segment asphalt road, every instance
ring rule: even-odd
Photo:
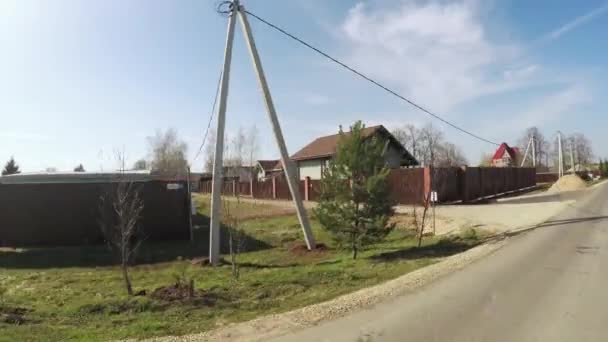
[[[392,342],[415,341],[608,341],[608,186],[602,185],[589,193],[582,199],[538,228],[512,237],[508,244],[491,255],[422,288],[346,317],[276,339],[281,342],[304,341]]]

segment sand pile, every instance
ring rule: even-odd
[[[564,176],[552,185],[548,192],[553,193],[568,191],[578,190],[586,188],[587,184],[579,176],[570,174],[572,175],[566,175]]]

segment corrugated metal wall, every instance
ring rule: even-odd
[[[104,242],[99,225],[100,196],[110,190],[110,183],[82,183],[56,184],[0,184],[0,246],[55,246],[93,244]],[[186,240],[190,238],[188,194],[186,182],[149,181],[140,183],[144,205],[143,216],[141,222],[145,238],[152,241],[179,240]],[[167,183],[179,183],[181,188],[174,190],[167,190]]]

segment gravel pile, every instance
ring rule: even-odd
[[[556,182],[554,183],[548,191],[550,193],[556,193],[565,191],[569,191],[580,190],[586,188],[587,186],[586,182],[577,175],[572,174],[570,175],[566,175],[562,177]]]

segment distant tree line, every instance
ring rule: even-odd
[[[395,129],[391,132],[403,146],[424,166],[446,167],[467,165],[468,162],[461,149],[456,145],[446,140],[443,132],[431,124],[428,124],[421,128],[408,124]]]

